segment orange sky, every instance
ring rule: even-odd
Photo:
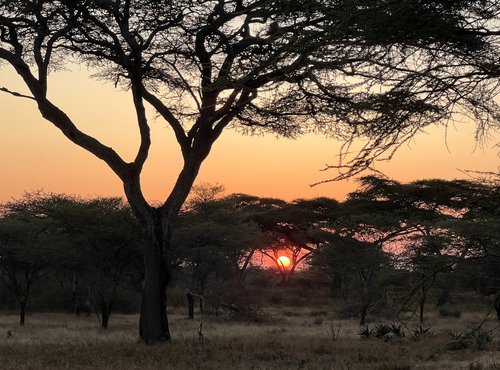
[[[0,127],[0,163],[2,170],[0,185],[0,203],[21,196],[24,191],[43,189],[47,191],[86,195],[123,195],[120,182],[107,166],[87,152],[71,143],[52,125],[41,118],[34,102],[0,93],[1,122]],[[308,184],[334,177],[334,172],[319,172],[327,164],[335,164],[340,143],[319,136],[309,135],[295,140],[277,139],[271,135],[248,137],[227,130],[219,139],[201,170],[198,181],[224,184],[228,193],[237,192],[248,193],[260,196],[279,197],[287,200],[325,196],[343,199],[348,192],[356,188],[356,181],[330,183],[311,188]],[[116,90],[109,84],[91,79],[86,68],[73,67],[72,71],[59,72],[50,77],[49,94],[53,102],[63,108],[80,128],[115,149],[126,159],[132,160],[139,142],[129,93]],[[400,150],[392,161],[376,166],[387,175],[401,181],[409,181],[422,178],[450,178],[464,177],[458,169],[495,170],[499,167],[498,149],[493,147],[500,139],[494,135],[481,149],[475,146],[473,124],[458,123],[453,127],[449,127],[447,137],[443,128],[430,128]],[[143,188],[149,200],[163,200],[172,186],[181,162],[180,154],[170,129],[160,120],[152,120],[153,150],[143,173]],[[23,92],[27,91],[15,74],[6,66],[0,69],[0,86]]]

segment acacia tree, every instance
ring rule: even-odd
[[[168,250],[172,224],[187,196],[202,163],[224,129],[230,125],[237,125],[247,131],[265,130],[292,137],[313,129],[348,141],[359,136],[368,138],[368,142],[351,165],[353,173],[365,167],[392,147],[408,139],[423,126],[448,117],[452,108],[461,102],[483,123],[495,113],[489,99],[494,92],[488,78],[498,74],[497,28],[498,6],[496,1],[432,1],[352,0],[341,2],[326,0],[181,0],[177,1],[125,0],[80,0],[76,1],[0,0],[0,59],[13,67],[29,89],[29,95],[24,95],[2,86],[3,91],[34,100],[42,116],[56,126],[71,141],[103,160],[123,182],[125,195],[141,225],[144,238],[145,275],[140,323],[140,336],[147,344],[170,339],[166,311],[165,289],[170,279]],[[48,75],[69,58],[88,62],[98,75],[128,89],[132,94],[140,136],[140,144],[134,161],[126,162],[116,151],[78,129],[74,121],[47,97]],[[173,130],[184,159],[184,165],[171,192],[162,205],[149,205],[142,192],[140,176],[151,145],[145,102],[149,103]]]
[[[3,283],[13,295],[19,304],[19,321],[21,326],[25,325],[26,308],[33,286],[53,269],[50,263],[51,250],[49,246],[53,240],[48,231],[51,227],[49,220],[37,219],[15,211],[6,207],[5,213],[0,219],[0,277]]]
[[[500,223],[499,219],[500,209],[500,179],[498,174],[490,174],[490,178],[482,178],[470,183],[469,187],[463,192],[462,199],[467,209],[462,218],[450,226],[461,237],[466,241],[463,246],[464,256],[460,269],[462,279],[469,282],[479,293],[495,296],[493,304],[496,311],[497,319],[500,319],[500,271],[499,267],[500,255]]]
[[[61,269],[71,270],[74,276],[79,278],[78,284],[85,284],[88,291],[87,302],[89,306],[97,315],[101,328],[107,329],[110,316],[114,309],[115,302],[122,292],[138,284],[140,277],[136,264],[141,265],[138,233],[136,223],[129,209],[120,198],[103,198],[81,199],[55,195],[49,195],[31,199],[31,205],[29,197],[25,204],[34,211],[44,211],[58,227],[60,237],[58,261]]]
[[[262,234],[256,224],[249,220],[241,209],[230,207],[226,199],[223,198],[219,200],[203,201],[195,205],[188,211],[182,212],[178,218],[172,238],[173,245],[171,252],[179,265],[191,272],[192,279],[190,290],[196,292],[202,299],[211,304],[217,313],[219,308],[219,302],[227,289],[232,284],[236,285],[239,291],[243,290],[244,278],[255,248],[260,247],[262,239]],[[200,308],[204,308],[203,301],[200,301]]]
[[[405,184],[381,177],[367,176],[362,179],[365,189],[357,194],[358,198],[368,201],[373,209],[379,209],[378,214],[386,213],[385,218],[394,225],[404,225],[412,230],[405,240],[401,240],[398,246],[399,264],[411,272],[408,277],[407,285],[409,291],[402,304],[401,311],[405,311],[415,304],[418,308],[420,323],[424,323],[424,311],[429,291],[435,285],[438,275],[448,272],[455,266],[468,258],[475,258],[486,254],[485,246],[480,241],[484,234],[483,230],[492,224],[485,223],[484,217],[478,217],[484,208],[479,205],[495,204],[494,192],[487,185],[464,180],[420,180]]]
[[[21,199],[7,203],[3,206],[11,215],[15,215],[23,221],[27,231],[41,229],[38,233],[17,231],[17,238],[21,240],[33,238],[32,246],[24,246],[21,252],[25,259],[18,262],[18,269],[23,264],[39,274],[35,269],[47,269],[71,272],[72,287],[75,300],[76,310],[79,310],[79,301],[76,293],[78,284],[84,284],[88,290],[87,303],[95,312],[103,329],[107,328],[114,304],[121,291],[128,289],[139,281],[140,260],[138,228],[129,207],[119,198],[97,198],[83,199],[60,194],[38,193],[28,193]],[[4,235],[3,230],[7,220],[3,220],[0,230],[0,241]],[[47,239],[44,244],[50,244],[50,249],[43,244],[39,234]],[[16,229],[12,229],[11,234],[15,234]],[[12,252],[8,256],[12,260]]]
[[[261,203],[262,209],[249,210],[248,217],[258,224],[262,231],[268,234],[268,245],[259,251],[272,260],[281,276],[283,285],[290,283],[298,266],[305,261],[325,240],[322,234],[327,233],[323,228],[330,229],[335,218],[339,206],[336,200],[325,198],[317,198],[310,200],[296,200],[290,203],[278,200],[266,205],[266,201]],[[290,265],[285,267],[279,259],[282,253],[290,259]]]

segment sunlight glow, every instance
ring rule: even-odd
[[[286,256],[281,256],[277,258],[277,261],[280,266],[285,268],[289,266],[291,262],[289,258]]]

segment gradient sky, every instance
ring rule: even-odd
[[[1,168],[0,203],[22,196],[23,192],[41,189],[48,191],[88,196],[103,195],[123,195],[120,181],[104,163],[70,142],[50,123],[42,119],[33,101],[14,97],[0,92],[1,123],[0,128],[0,162]],[[229,130],[220,137],[202,168],[197,181],[224,184],[227,193],[238,192],[289,200],[322,196],[344,199],[347,193],[357,187],[356,180],[329,183],[310,188],[309,184],[334,177],[336,173],[319,171],[327,164],[336,164],[340,143],[312,134],[295,140],[279,139],[272,136],[244,136]],[[134,157],[139,141],[130,94],[113,88],[112,84],[92,79],[86,68],[72,67],[72,71],[54,72],[49,83],[49,95],[53,102],[67,112],[80,129],[95,136],[105,144],[112,147],[128,161]],[[474,127],[471,123],[460,122],[448,127],[447,134],[443,127],[433,127],[415,137],[413,141],[401,148],[390,162],[378,164],[376,168],[393,178],[404,182],[424,178],[442,178],[451,179],[465,176],[458,169],[485,170],[497,170],[499,165],[498,148],[493,148],[500,138],[495,134],[480,148],[474,140]],[[151,154],[142,176],[145,195],[150,200],[164,200],[172,186],[181,165],[180,152],[170,129],[160,120],[151,119],[153,145]],[[0,71],[0,86],[26,93],[22,83],[12,70],[5,66]]]

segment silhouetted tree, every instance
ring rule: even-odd
[[[50,265],[52,269],[69,272],[76,306],[80,305],[76,290],[79,288],[73,285],[84,285],[87,289],[86,305],[98,315],[101,327],[106,329],[116,299],[122,290],[130,289],[138,285],[141,279],[140,245],[139,228],[129,208],[118,198],[97,198],[83,199],[57,194],[34,193],[25,195],[22,199],[6,204],[9,210],[25,216],[32,227],[42,222],[49,223],[52,229],[44,231],[51,237],[51,252]]]
[[[234,299],[230,295],[231,287],[235,285],[239,287],[241,293],[244,289],[244,277],[255,249],[261,246],[263,235],[255,223],[248,219],[242,211],[228,206],[225,197],[218,200],[200,201],[181,214],[178,219],[172,241],[174,246],[172,250],[174,259],[180,267],[191,272],[192,281],[190,291],[195,292],[205,300],[210,303],[216,314],[222,304],[229,305],[223,300]],[[199,305],[203,310],[203,301]]]
[[[320,198],[309,200],[296,200],[292,202],[287,202],[279,199],[263,198],[241,194],[234,194],[224,199],[228,207],[240,209],[247,219],[255,223],[266,236],[266,240],[258,251],[269,258],[275,266],[281,277],[282,283],[287,284],[292,278],[297,267],[306,260],[322,241],[321,234],[321,228],[330,226],[338,206],[338,202],[332,199]],[[290,260],[290,266],[285,268],[277,259],[281,254],[286,254]]]
[[[4,214],[0,218],[0,275],[4,284],[13,295],[19,304],[20,308],[20,326],[25,325],[26,308],[32,289],[33,285],[38,282],[41,278],[50,272],[52,267],[50,263],[51,257],[50,243],[52,242],[48,230],[50,226],[48,221],[43,219],[39,219],[7,209]]]
[[[142,267],[139,232],[139,228],[129,208],[118,198],[93,198],[91,199],[74,199],[71,206],[53,210],[58,213],[56,217],[70,245],[65,254],[68,259],[64,262],[67,269],[71,265],[74,271],[80,271],[80,283],[88,286],[91,309],[98,315],[101,328],[106,329],[117,298],[124,291],[139,288],[142,275]]]
[[[495,1],[391,1],[267,0],[233,1],[225,0],[135,1],[111,0],[104,1],[82,0],[65,2],[22,0],[1,0],[0,5],[0,59],[13,67],[29,90],[28,96],[1,86],[3,92],[34,100],[42,116],[51,122],[70,140],[105,162],[123,182],[125,194],[142,227],[144,242],[145,275],[140,323],[140,336],[147,344],[170,339],[167,319],[165,290],[170,280],[169,242],[172,226],[211,147],[226,127],[236,125],[246,132],[267,131],[291,137],[312,130],[349,141],[357,137],[367,138],[368,142],[350,165],[352,175],[392,148],[405,141],[427,124],[449,117],[451,109],[460,105],[471,112],[484,124],[497,116],[489,98],[497,92],[489,79],[496,74],[498,57],[496,24],[498,5]],[[128,163],[113,149],[78,129],[74,121],[48,97],[48,75],[69,58],[86,63],[96,69],[96,75],[131,90],[140,134],[140,145],[134,160]],[[173,130],[183,156],[184,163],[173,189],[161,206],[150,206],[141,190],[140,176],[152,143],[144,102],[149,103]]]
[[[213,184],[203,182],[192,187],[189,199],[188,200],[185,205],[187,209],[194,209],[202,207],[208,203],[213,201],[221,197],[225,191],[225,187],[219,183]]]
[[[467,210],[458,221],[449,226],[464,240],[462,247],[464,259],[459,267],[461,279],[468,282],[478,293],[495,296],[493,303],[497,317],[500,321],[500,218],[500,184],[498,175],[488,179],[491,181],[471,182],[469,191],[463,193],[462,200],[466,204]]]

